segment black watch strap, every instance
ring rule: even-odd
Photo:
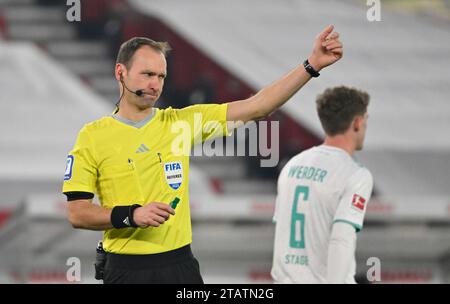
[[[316,78],[321,75],[320,74],[320,73],[315,70],[310,64],[307,58],[303,63],[303,65],[305,69],[311,76],[312,77]]]

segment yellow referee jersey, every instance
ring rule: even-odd
[[[169,204],[175,197],[180,198],[175,215],[158,227],[111,229],[105,231],[103,244],[106,251],[121,254],[148,254],[164,252],[179,248],[192,242],[188,184],[189,164],[189,155],[192,145],[214,137],[228,135],[226,123],[227,104],[192,105],[183,109],[154,109],[149,118],[140,123],[134,124],[118,117],[108,116],[85,125],[80,131],[75,145],[68,157],[63,187],[63,193],[76,191],[96,193],[103,207],[111,208],[119,205],[146,204],[152,202],[161,202]]]

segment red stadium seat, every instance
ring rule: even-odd
[[[5,18],[3,16],[1,10],[0,12],[0,36],[4,38],[7,37],[7,27]]]
[[[4,226],[5,225],[7,221],[10,217],[12,213],[11,211],[7,210],[0,210],[0,228]]]

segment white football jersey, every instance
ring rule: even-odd
[[[346,151],[335,147],[321,145],[302,152],[291,159],[282,170],[278,179],[278,192],[273,220],[276,225],[273,262],[271,274],[276,283],[327,283],[327,267],[328,249],[333,223],[338,222],[344,222],[350,224],[358,231],[362,229],[366,207],[371,195],[373,184],[371,173],[365,168],[356,163]],[[353,258],[352,266],[345,283],[355,283],[354,278],[357,264]]]

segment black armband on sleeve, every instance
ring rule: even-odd
[[[142,206],[138,204],[133,204],[135,205],[125,206],[117,206],[112,209],[111,216],[111,223],[114,228],[118,229],[123,228],[127,228],[132,227],[136,228],[138,227],[134,220],[133,216],[134,210]]]
[[[64,192],[64,193],[67,197],[67,201],[71,201],[85,199],[92,199],[94,196],[94,194],[89,192],[84,192],[75,191],[71,192]]]

